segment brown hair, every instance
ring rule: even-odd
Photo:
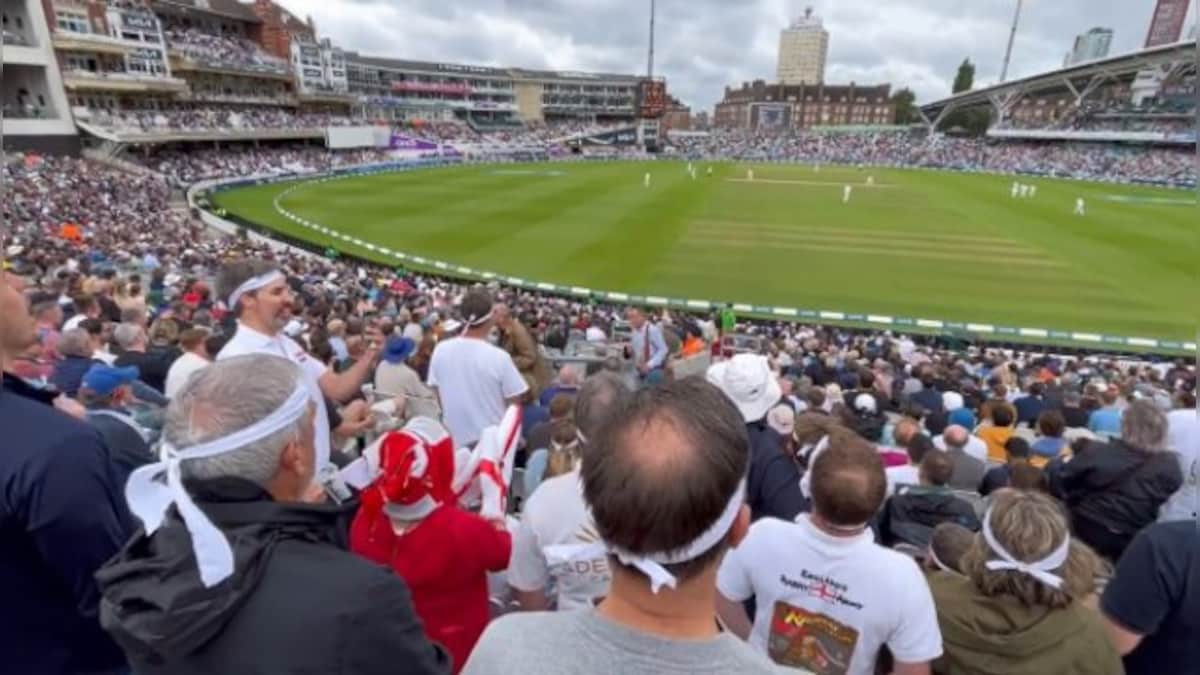
[[[640,390],[622,400],[584,452],[581,474],[586,502],[590,505],[598,533],[606,543],[637,555],[674,551],[696,539],[717,521],[747,473],[750,451],[746,427],[739,412],[720,390],[702,378],[687,378]],[[693,577],[716,563],[729,545],[728,537],[691,561],[663,566],[681,582]],[[624,566],[610,556],[610,564],[640,575],[633,567]]]
[[[543,480],[570,473],[577,465],[581,454],[578,439],[576,434],[577,430],[575,424],[569,420],[560,420],[554,424],[551,437],[551,446],[548,450],[547,466],[543,475]]]
[[[1102,565],[1096,555],[1083,543],[1072,538],[1066,563],[1054,573],[1062,577],[1063,582],[1059,590],[1048,586],[1029,575],[1015,570],[990,570],[985,566],[988,561],[998,558],[979,533],[961,560],[963,571],[985,596],[1011,595],[1027,606],[1044,606],[1052,608],[1063,608],[1095,592],[1095,578]],[[995,493],[988,515],[993,534],[998,543],[1017,560],[1030,562],[1045,558],[1070,535],[1067,519],[1060,505],[1052,498],[1039,492],[1007,489]]]
[[[1054,409],[1050,409],[1041,413],[1037,420],[1037,427],[1039,431],[1043,436],[1056,438],[1062,436],[1066,427],[1065,419],[1061,412]]]
[[[217,276],[216,287],[219,298],[224,302],[228,302],[229,296],[242,284],[250,279],[280,269],[277,264],[267,260],[243,258],[226,263]],[[229,308],[236,318],[241,316],[242,303],[238,302],[238,306]],[[245,295],[252,296],[258,291],[250,291]]]
[[[832,524],[845,527],[858,526],[870,520],[880,508],[886,493],[886,480],[881,458],[873,445],[846,429],[836,429],[829,436],[829,445],[818,455],[811,468],[812,474],[811,486],[814,512]]]
[[[934,449],[927,452],[921,462],[919,472],[931,485],[940,487],[948,484],[954,471],[954,464],[946,452]]]
[[[560,392],[551,398],[549,406],[549,414],[551,419],[558,420],[569,418],[572,414],[574,407],[574,396]]]
[[[1010,464],[1010,476],[1009,483],[1012,488],[1024,490],[1038,490],[1048,492],[1048,481],[1042,469],[1033,465],[1027,461],[1016,461]]]

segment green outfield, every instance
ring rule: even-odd
[[[1036,198],[1012,199],[1012,177],[918,171],[740,164],[701,164],[695,181],[678,162],[461,166],[318,182],[282,183],[230,190],[216,195],[216,204],[256,223],[350,252],[380,256],[297,225],[276,209],[276,196],[282,210],[377,245],[459,265],[550,283],[654,296],[1098,333],[1171,340],[1196,338],[1200,216],[1193,192],[1028,178],[1037,188]],[[1071,214],[1079,196],[1087,202],[1084,218]],[[844,185],[854,186],[849,204],[842,203]]]

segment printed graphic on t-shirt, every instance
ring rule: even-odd
[[[593,526],[589,523],[582,526],[572,537],[576,543],[552,545],[543,548],[550,573],[556,580],[560,590],[576,597],[587,598],[594,602],[606,596],[611,580],[611,572],[609,568],[606,552]]]
[[[806,669],[817,675],[842,675],[848,671],[858,637],[858,631],[841,623],[826,615],[799,608],[782,601],[777,601],[774,608],[768,640],[768,652],[771,659],[781,665]]]

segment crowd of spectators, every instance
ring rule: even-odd
[[[12,227],[0,273],[0,428],[4,428],[0,546],[0,648],[13,672],[382,672],[593,673],[831,672],[993,672],[1190,673],[1200,669],[1194,638],[1200,571],[1200,448],[1195,365],[1179,360],[1078,357],[953,345],[920,337],[670,311],[652,312],[377,267],[214,235],[170,206],[167,182],[80,160],[27,155],[4,165],[5,219]],[[154,157],[162,170],[201,173],[369,158],[284,147],[188,161],[171,151]],[[745,346],[728,352],[717,339],[723,332]]]
[[[1166,148],[1146,146],[1120,146],[1090,143],[992,142],[982,139],[919,135],[907,132],[882,132],[857,134],[761,133],[738,130],[715,130],[708,135],[672,139],[672,143],[681,153],[690,157],[716,158],[727,157],[750,160],[845,163],[942,168],[971,171],[1000,171],[1076,178],[1169,183],[1193,186],[1197,180],[1194,153],[1185,148]]]
[[[337,168],[389,161],[388,151],[371,148],[339,150],[335,151],[316,146],[288,144],[268,147],[255,147],[248,145],[231,145],[218,149],[208,148],[166,147],[156,148],[150,154],[135,158],[137,162],[165,176],[175,184],[188,185],[200,180],[233,176],[248,176],[290,173],[314,173]]]
[[[290,68],[287,61],[266,53],[255,42],[236,36],[213,35],[192,28],[166,29],[164,35],[169,47],[179,51],[189,58],[210,65],[259,72],[289,74]]]
[[[137,110],[91,110],[86,120],[99,126],[121,133],[142,133],[236,131],[263,129],[321,129],[331,126],[347,126],[364,122],[347,116],[319,113],[299,112],[283,108],[230,106],[226,107],[201,107]]]

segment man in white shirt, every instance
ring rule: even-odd
[[[266,354],[284,357],[298,365],[305,375],[304,381],[316,410],[313,416],[314,446],[317,451],[317,480],[328,478],[330,472],[330,424],[325,401],[326,397],[337,402],[347,402],[360,391],[361,384],[371,375],[379,356],[382,338],[377,329],[367,328],[368,344],[361,358],[349,369],[339,374],[330,370],[316,358],[308,354],[294,340],[281,333],[291,316],[293,296],[284,273],[270,261],[242,259],[228,263],[220,272],[217,282],[218,293],[237,319],[237,331],[216,357],[218,361],[235,356],[250,354]]]
[[[1181,407],[1167,414],[1168,427],[1167,442],[1167,449],[1176,453],[1179,459],[1183,478],[1183,485],[1160,509],[1160,520],[1196,520],[1200,515],[1200,417],[1197,412],[1195,395],[1189,392],[1183,392],[1178,398],[1178,402]]]
[[[629,308],[626,313],[631,329],[631,345],[632,356],[642,382],[646,384],[655,384],[663,380],[665,366],[669,352],[660,327],[648,321],[643,311],[638,308]]]
[[[954,448],[962,450],[965,454],[987,464],[987,446],[985,442],[965,428],[957,425],[951,425],[944,430],[942,435],[934,437],[934,444],[939,450],[950,451],[951,447],[947,440],[947,435],[957,443]]]
[[[169,398],[173,398],[181,389],[191,375],[209,365],[211,357],[206,348],[206,343],[210,333],[204,329],[189,329],[180,334],[180,347],[184,350],[182,355],[173,362],[168,371],[165,383],[164,394]]]
[[[599,538],[583,496],[580,470],[577,466],[573,472],[544,481],[526,502],[519,527],[514,535],[512,556],[508,572],[508,579],[520,607],[525,611],[548,609],[547,591],[553,578],[557,594],[557,610],[587,608],[608,593],[611,574],[605,553],[586,551]],[[622,379],[611,373],[602,372],[588,379],[576,396],[574,416],[580,439],[580,452],[589,452],[588,439],[596,437],[613,410],[624,404],[631,392]]]
[[[852,675],[874,674],[880,648],[886,644],[894,658],[893,674],[929,674],[930,662],[942,654],[942,643],[932,595],[914,559],[876,544],[868,523],[878,511],[887,489],[882,463],[873,446],[853,436],[840,435],[813,461],[813,511],[791,522],[768,518],[755,522],[746,538],[726,556],[717,578],[720,614],[733,632],[748,636],[751,644],[781,665],[818,672],[840,672]],[[741,603],[753,596],[756,600],[756,614],[751,628]]]
[[[461,304],[464,327],[462,335],[439,343],[432,354],[426,382],[434,391],[440,401],[444,422],[458,448],[470,446],[477,442],[483,429],[499,423],[509,405],[519,405],[522,395],[529,389],[508,353],[492,344],[488,338],[493,327],[492,298],[486,290],[478,288],[467,293]]]

